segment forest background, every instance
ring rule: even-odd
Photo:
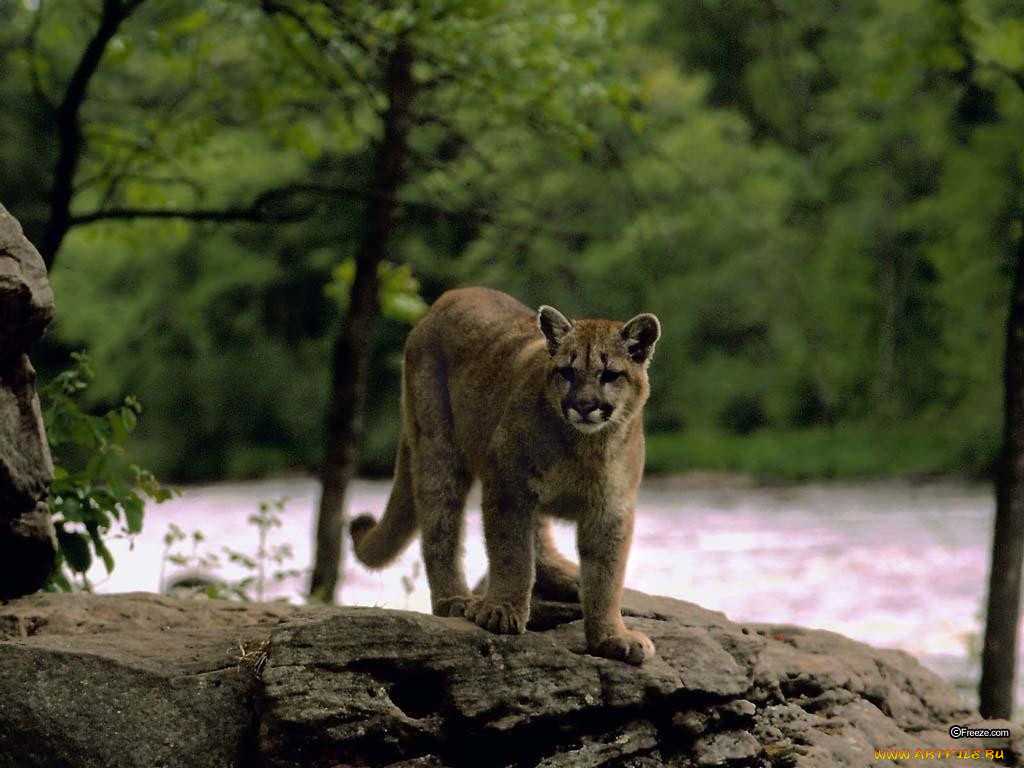
[[[1001,442],[1004,331],[1014,259],[1024,234],[1024,9],[1000,0],[729,0],[399,2],[115,0],[0,0],[0,198],[48,259],[59,314],[34,362],[44,382],[67,366],[71,351],[87,350],[99,375],[87,394],[91,405],[105,409],[130,392],[144,405],[132,452],[139,462],[172,482],[252,477],[321,467],[338,334],[355,293],[357,263],[371,236],[380,244],[380,322],[372,326],[360,472],[389,474],[397,438],[400,351],[410,323],[427,304],[450,287],[480,283],[508,291],[528,305],[553,304],[570,316],[625,317],[651,310],[663,321],[647,418],[649,471],[722,470],[782,479],[947,473],[987,478]],[[401,56],[411,96],[400,122],[403,156],[384,189],[380,159]],[[386,230],[368,234],[383,205]]]

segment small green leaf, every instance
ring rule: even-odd
[[[113,571],[114,567],[114,560],[109,550],[103,541],[97,526],[93,525],[88,525],[87,529],[95,550],[102,560],[106,571],[109,575]]]
[[[95,452],[90,458],[85,469],[85,475],[91,480],[98,480],[101,476],[103,472],[104,458],[104,454],[100,452]]]
[[[135,412],[131,409],[127,407],[121,407],[121,417],[126,431],[130,433],[135,430],[137,423],[137,417]]]
[[[58,567],[54,571],[50,577],[50,582],[57,591],[68,592],[72,592],[72,586],[66,575],[62,569]]]
[[[144,504],[141,498],[135,493],[130,493],[127,497],[122,500],[128,532],[133,534],[141,531],[143,519]]]
[[[62,498],[59,508],[65,520],[70,521],[81,521],[82,517],[81,513],[82,507],[79,499],[73,495],[69,495]]]
[[[122,443],[127,439],[128,433],[125,427],[124,420],[117,412],[112,411],[107,413],[107,418],[111,426],[114,441],[118,443]]]
[[[89,545],[89,538],[84,534],[67,532],[62,527],[57,530],[58,543],[66,563],[71,570],[77,573],[86,573],[92,564],[92,556]]]

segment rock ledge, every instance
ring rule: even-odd
[[[586,655],[577,605],[538,603],[526,636],[496,637],[462,620],[371,608],[321,608],[187,601],[142,593],[110,596],[41,594],[0,604],[0,766],[251,766],[255,767],[440,766],[636,766],[874,766],[900,763],[874,757],[875,749],[1004,750],[1004,764],[1023,765],[1024,741],[1018,731],[1010,739],[954,740],[947,735],[950,724],[1009,728],[1007,723],[983,723],[942,680],[902,652],[875,649],[832,633],[785,626],[741,625],[692,604],[630,592],[624,604],[628,625],[647,631],[658,647],[658,657],[639,668]]]

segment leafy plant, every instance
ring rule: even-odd
[[[413,276],[411,268],[407,265],[398,265],[385,261],[378,265],[379,295],[382,316],[390,319],[411,324],[426,312],[428,306],[419,293],[420,288],[419,281]],[[332,280],[325,285],[324,292],[327,297],[333,299],[343,311],[347,309],[351,287],[355,279],[356,266],[353,259],[345,259],[332,270]]]
[[[178,577],[174,580],[174,591],[179,592],[187,590],[204,591],[212,581],[204,575],[219,568],[221,564],[218,556],[214,553],[199,552],[199,546],[205,539],[204,534],[197,530],[188,535],[178,524],[171,523],[163,538],[164,546],[159,583],[159,589],[162,594],[168,591],[168,585],[166,574],[168,563],[188,569],[189,573]],[[172,551],[174,546],[187,540],[191,542],[191,551],[186,554]]]
[[[206,539],[199,530],[188,534],[177,525],[171,523],[164,537],[164,548],[160,579],[161,591],[172,591],[183,596],[263,602],[268,584],[278,584],[287,579],[303,574],[303,570],[283,567],[294,555],[290,544],[269,545],[269,531],[282,525],[280,514],[286,507],[287,499],[283,498],[271,502],[261,502],[258,512],[248,516],[247,523],[256,527],[258,534],[257,551],[252,555],[224,546],[222,552],[227,561],[244,568],[248,575],[236,581],[219,578],[217,574],[224,564],[224,559],[216,553],[203,551],[201,545]],[[187,571],[168,585],[166,578],[166,567],[169,562]],[[175,545],[191,541],[191,549],[187,553],[174,550]],[[278,566],[275,570],[267,572],[272,566]]]
[[[48,500],[59,544],[57,564],[48,585],[52,590],[69,591],[76,586],[88,591],[91,587],[87,574],[96,557],[101,559],[108,574],[114,569],[114,560],[104,540],[115,528],[129,537],[141,532],[146,498],[160,503],[172,497],[177,491],[161,485],[153,474],[130,461],[125,453],[125,444],[136,426],[142,407],[134,397],[125,397],[120,405],[101,415],[93,415],[83,408],[81,399],[95,375],[87,354],[74,352],[72,367],[58,375],[40,391],[44,422],[54,463],[54,477]]]
[[[421,562],[417,560],[413,562],[410,573],[401,577],[401,582],[403,590],[405,594],[405,609],[408,610],[411,597],[415,591],[417,582],[421,573]]]

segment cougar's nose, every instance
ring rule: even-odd
[[[583,401],[576,401],[575,408],[581,417],[585,418],[592,412],[596,410],[598,406],[594,401],[585,400]]]

